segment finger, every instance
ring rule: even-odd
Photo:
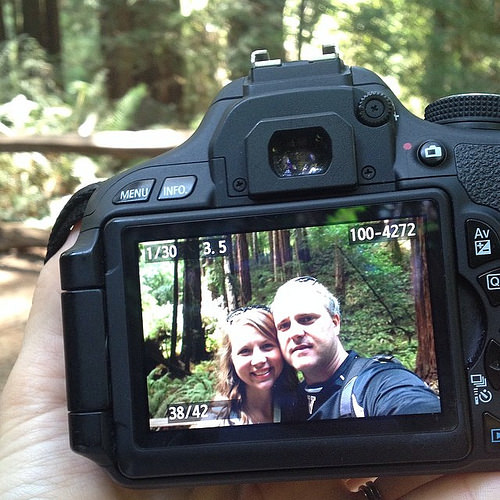
[[[441,477],[438,475],[419,475],[415,476],[393,477],[381,477],[376,480],[374,484],[379,491],[383,500],[394,500],[402,498],[407,498],[406,495],[417,490],[424,485],[432,482]],[[426,497],[427,500],[432,497]]]

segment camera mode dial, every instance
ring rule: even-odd
[[[394,114],[394,105],[390,99],[384,94],[380,92],[373,91],[368,93],[362,97],[358,103],[357,110],[357,116],[360,121],[367,126],[376,127],[386,124]]]
[[[473,93],[471,94],[461,94],[444,97],[428,105],[425,110],[425,119],[431,122],[443,124],[448,124],[462,127],[500,130],[500,94],[495,94]]]

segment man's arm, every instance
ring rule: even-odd
[[[412,414],[437,413],[442,412],[439,398],[418,376],[402,367],[384,367],[383,371],[379,368],[371,368],[359,377],[354,388],[354,395],[359,404],[364,408],[365,416],[405,415]],[[371,373],[374,369],[376,373]],[[357,388],[362,387],[361,391]]]

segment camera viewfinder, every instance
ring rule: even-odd
[[[330,138],[326,131],[320,127],[305,128],[278,131],[273,134],[269,143],[269,160],[272,169],[278,177],[289,177],[321,174],[326,172],[330,165],[332,160],[332,146]]]

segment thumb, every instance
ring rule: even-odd
[[[17,400],[17,404],[29,404],[33,398],[38,401],[45,399],[58,404],[65,403],[64,360],[63,350],[60,277],[59,268],[59,258],[61,253],[71,247],[77,239],[79,232],[79,227],[75,227],[62,247],[46,264],[40,273],[34,294],[32,306],[26,328],[22,348],[4,390],[3,397],[9,397],[12,387],[15,393],[11,395]],[[16,388],[25,387],[21,394]],[[24,397],[28,399],[24,401],[19,401]],[[48,394],[49,398],[42,397]]]

